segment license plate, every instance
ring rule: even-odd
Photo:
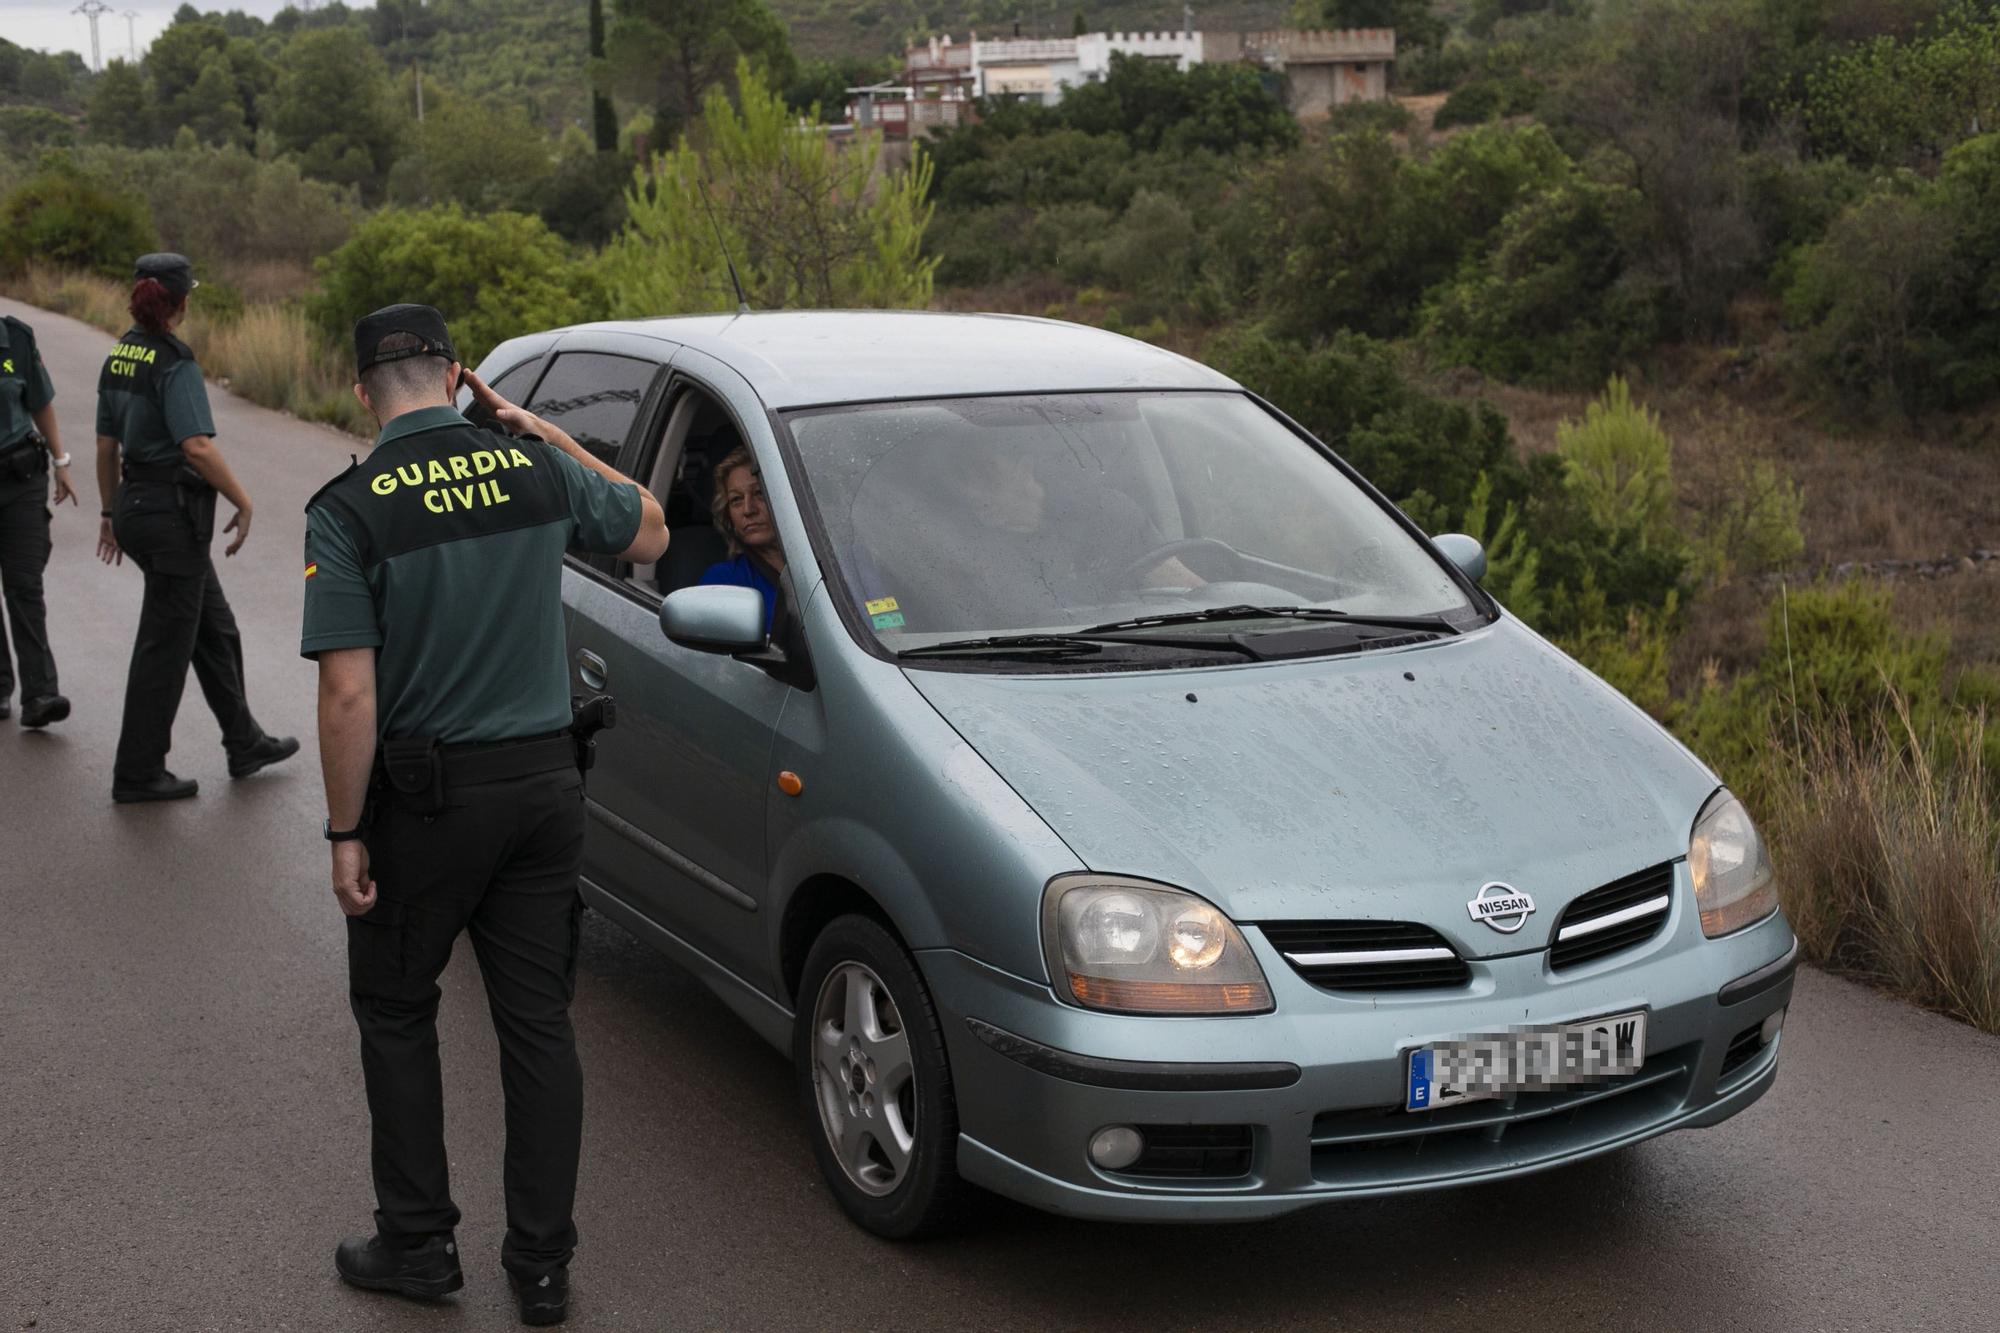
[[[1407,1111],[1428,1111],[1465,1102],[1619,1077],[1639,1071],[1644,1060],[1646,1015],[1642,1010],[1574,1023],[1472,1035],[1408,1051],[1406,1105]]]

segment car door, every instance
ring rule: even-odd
[[[766,875],[765,821],[774,730],[790,688],[757,664],[672,644],[657,623],[662,596],[651,578],[620,565],[575,581],[570,600],[571,647],[580,691],[603,689],[617,698],[617,726],[599,737],[597,761],[589,780],[588,870],[598,887],[747,982],[769,990],[769,965],[758,911]],[[674,459],[661,466],[659,451],[680,400],[688,394],[706,395],[743,440],[775,467],[775,444],[749,385],[710,359],[700,379],[681,373],[682,353],[647,431],[655,437],[633,455],[633,467],[641,476],[673,475]],[[671,513],[679,496],[661,494]]]

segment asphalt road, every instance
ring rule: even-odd
[[[1108,1226],[1060,1220],[996,1201],[982,1227],[945,1242],[896,1247],[848,1225],[818,1182],[786,1064],[683,974],[595,915],[586,930],[576,1015],[588,1084],[573,1327],[631,1329],[1199,1328],[1203,1329],[2000,1329],[2000,1041],[1812,971],[1800,976],[1776,1090],[1736,1120],[1537,1177],[1380,1202],[1337,1204],[1274,1222],[1225,1228]],[[221,444],[258,506],[250,542],[222,573],[245,634],[251,700],[266,729],[307,741],[292,764],[231,783],[214,723],[190,681],[170,764],[203,784],[199,799],[167,806],[113,807],[110,764],[141,580],[92,559],[96,503],[86,464],[84,507],[59,513],[50,582],[52,632],[74,717],[45,735],[0,726],[0,1330],[502,1329],[513,1325],[498,1257],[502,1123],[496,1052],[469,948],[451,964],[441,1018],[450,1140],[469,1286],[431,1308],[346,1289],[332,1274],[334,1241],[368,1226],[367,1124],[345,987],[341,919],[327,889],[309,665],[297,657],[303,501],[353,448],[348,439],[212,391]],[[96,372],[111,339],[77,323],[0,301],[35,324],[56,382],[63,437],[80,460],[89,456]]]

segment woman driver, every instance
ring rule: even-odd
[[[699,580],[701,584],[754,587],[764,599],[766,634],[772,632],[777,606],[777,583],[785,568],[785,558],[754,458],[747,447],[737,447],[716,464],[712,516],[727,545],[731,558],[708,567]]]

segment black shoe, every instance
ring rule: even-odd
[[[296,754],[300,748],[299,741],[290,737],[273,737],[266,735],[246,751],[231,757],[228,762],[228,771],[231,778],[244,778]]]
[[[569,1296],[569,1276],[565,1267],[556,1269],[538,1279],[531,1280],[509,1273],[509,1282],[517,1301],[520,1319],[523,1324],[539,1326],[559,1324],[567,1319]]]
[[[62,721],[69,716],[71,709],[70,701],[66,697],[56,694],[23,701],[21,716],[21,725],[26,728],[39,728],[51,723]]]
[[[182,779],[163,769],[159,775],[143,783],[125,783],[114,780],[113,796],[116,803],[132,803],[179,800],[194,797],[198,791],[198,782],[193,779]]]
[[[435,1236],[412,1248],[386,1243],[380,1235],[344,1239],[336,1248],[335,1263],[340,1279],[364,1289],[389,1291],[419,1299],[434,1300],[463,1287],[463,1276],[453,1235]]]

